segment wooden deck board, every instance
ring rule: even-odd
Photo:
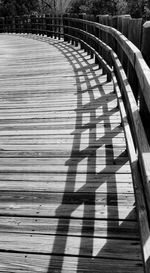
[[[39,218],[19,217],[2,217],[1,215],[1,220],[0,231],[6,233],[14,232],[12,233],[39,234],[56,235],[56,227],[58,222],[58,218],[43,218],[37,217]],[[109,223],[109,237],[113,238],[127,239],[126,238],[133,240],[134,239],[139,239],[138,230],[137,226],[136,221],[126,221],[121,225],[116,226],[116,222],[113,220],[96,220],[94,230],[94,237],[107,238],[107,226]],[[81,234],[82,219],[75,219],[71,218],[69,223],[71,223],[69,232],[70,236],[80,236]],[[92,225],[92,221],[88,220],[84,220],[85,229],[83,231],[81,236],[93,237],[91,233]],[[67,229],[68,223],[68,219],[64,218],[60,224],[59,233],[58,231],[59,236],[65,235]]]
[[[113,90],[112,82],[108,83],[106,77],[94,62],[85,52],[66,43],[40,36],[32,35],[16,35],[2,34],[0,41],[1,62],[0,67],[0,205],[0,272],[23,273],[27,272],[56,273],[82,273],[86,272],[121,273],[133,272],[144,273],[143,264],[131,171],[127,154],[125,137],[120,123],[121,119],[117,106],[117,100]]]
[[[38,271],[42,273],[49,272],[60,272],[60,265],[62,268],[62,272],[68,273],[72,272],[74,273],[79,272],[77,273],[88,272],[93,272],[93,267],[95,273],[99,273],[101,269],[101,271],[106,273],[110,273],[110,267],[112,273],[116,273],[117,271],[123,273],[128,273],[126,272],[135,273],[135,272],[139,273],[143,272],[142,265],[141,261],[128,260],[116,259],[118,260],[99,258],[100,259],[88,257],[90,258],[81,256],[80,259],[76,256],[62,256],[62,257],[55,255],[51,256],[45,255],[41,255],[26,253],[8,253],[6,257],[6,253],[0,253],[0,258],[2,262],[1,267],[2,272],[9,272],[7,271],[16,272],[24,272],[37,273]]]

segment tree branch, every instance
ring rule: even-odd
[[[52,8],[51,4],[48,3],[44,0],[41,1],[47,6],[52,9]]]

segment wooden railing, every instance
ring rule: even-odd
[[[80,45],[88,54],[95,58],[95,62],[102,68],[104,74],[107,74],[107,80],[109,81],[113,80],[114,84],[114,88],[118,98],[118,105],[119,105],[126,137],[133,177],[135,184],[143,188],[146,205],[146,212],[141,206],[141,211],[139,215],[143,221],[144,229],[142,236],[146,272],[150,272],[149,257],[150,250],[145,246],[147,238],[150,235],[149,230],[149,223],[145,222],[150,218],[150,145],[149,147],[150,137],[149,125],[150,119],[150,70],[144,59],[140,50],[139,49],[141,46],[139,37],[137,40],[138,48],[129,40],[118,30],[107,24],[101,24],[97,22],[76,18],[71,18],[68,16],[61,17],[49,16],[40,17],[32,16],[30,17],[0,19],[0,26],[1,32],[30,33],[50,36],[50,37],[59,39],[63,38],[66,42],[70,42],[76,46]],[[127,29],[124,22],[124,32],[127,32]],[[125,22],[127,22],[130,17],[126,16]],[[142,181],[142,185],[137,183],[137,180]],[[102,21],[102,17],[98,17],[97,20]],[[138,187],[135,191],[139,191]]]

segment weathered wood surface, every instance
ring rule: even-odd
[[[116,98],[113,92],[112,82],[107,83],[106,78],[98,67],[83,51],[64,42],[33,35],[14,35],[2,34],[0,41],[1,62],[0,67],[0,205],[0,272],[37,272],[48,273],[61,272],[65,273],[76,272],[102,272],[143,273],[143,265],[131,172],[126,149],[126,142],[120,122],[121,121]]]

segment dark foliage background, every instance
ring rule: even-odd
[[[150,0],[0,0],[0,16],[15,16],[33,14],[53,13],[58,14],[64,14],[65,12],[74,13],[84,13],[97,15],[98,14],[108,14],[115,15],[126,14],[130,14],[134,18],[142,17],[147,20],[150,19]]]

